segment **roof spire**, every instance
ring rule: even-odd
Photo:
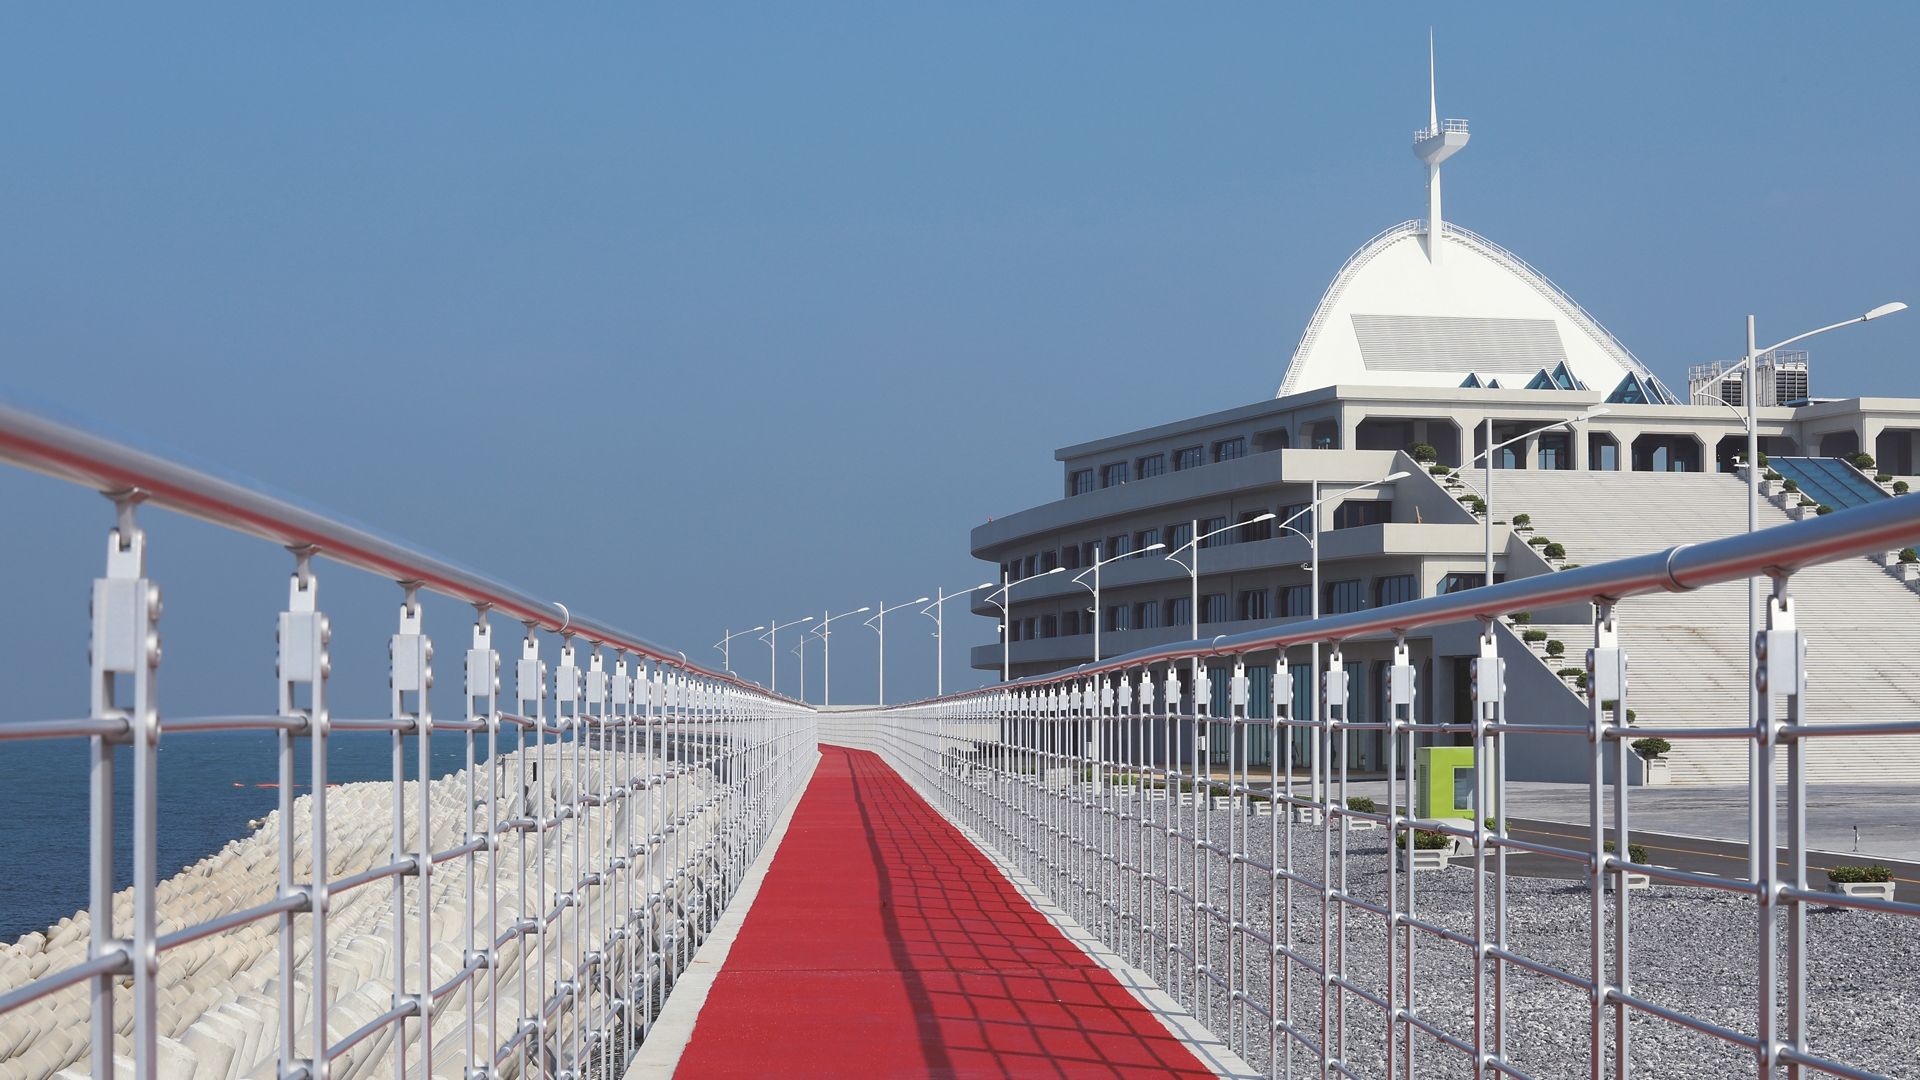
[[[1450,119],[1443,124],[1438,116],[1434,52],[1434,33],[1430,26],[1429,37],[1429,96],[1430,112],[1428,126],[1414,134],[1414,152],[1428,167],[1429,209],[1427,223],[1427,249],[1431,263],[1438,264],[1444,230],[1441,203],[1439,165],[1467,144],[1469,138],[1466,120]]]

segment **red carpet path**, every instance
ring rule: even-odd
[[[996,868],[872,753],[822,746],[822,759],[700,1015],[676,1075],[684,1077],[760,1077],[1211,1076],[1209,1072],[1111,976],[1062,935],[1012,888]]]

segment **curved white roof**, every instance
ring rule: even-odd
[[[1459,387],[1470,375],[1511,388],[1522,387],[1543,368],[1550,371],[1561,361],[1586,388],[1608,393],[1630,373],[1654,380],[1644,365],[1564,292],[1514,254],[1452,223],[1445,223],[1439,259],[1428,258],[1425,221],[1403,222],[1371,239],[1341,267],[1316,309],[1286,371],[1277,397],[1334,385],[1421,387]]]

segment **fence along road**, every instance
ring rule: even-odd
[[[116,506],[103,575],[93,582],[88,716],[0,723],[0,740],[86,739],[90,747],[88,837],[74,852],[90,883],[90,902],[70,931],[0,950],[0,1074],[43,1076],[84,1062],[93,1077],[179,1071],[314,1080],[370,1074],[614,1077],[650,1027],[661,1001],[724,905],[815,752],[811,709],[686,661],[682,654],[400,543],[250,488],[1,404],[0,460],[102,491]],[[136,519],[142,505],[160,506],[289,548],[294,569],[277,630],[277,708],[261,715],[160,718],[160,587],[146,575],[146,538]],[[237,849],[263,865],[209,861],[225,903],[189,875],[156,882],[157,753],[167,732],[244,730],[276,732],[279,805],[266,830]],[[373,719],[333,717],[327,705],[331,627],[318,602],[316,557],[397,582],[402,605],[391,643],[391,714]],[[433,647],[421,621],[423,591],[474,605],[459,717],[432,716]],[[339,737],[387,739],[394,769],[388,782],[328,791],[328,747]],[[132,744],[132,887],[115,894],[115,747]],[[526,636],[508,658],[516,679],[512,707],[502,699],[492,616],[523,624]],[[463,740],[466,766],[452,777],[433,778],[428,747],[434,734]],[[402,763],[405,739],[416,745],[419,772],[411,789]],[[296,759],[308,761],[311,795],[294,798]],[[558,640],[557,665],[549,669],[542,646]]]
[[[1191,1008],[1227,1045],[1277,1076],[1531,1075],[1514,1054],[1512,988],[1521,980],[1553,988],[1584,1017],[1581,1039],[1546,1039],[1555,1074],[1718,1075],[1884,1075],[1825,1055],[1809,1038],[1809,909],[1838,908],[1911,918],[1920,905],[1812,890],[1807,882],[1806,758],[1820,739],[1920,734],[1920,722],[1809,721],[1805,714],[1806,644],[1796,626],[1793,572],[1811,565],[1901,548],[1920,536],[1920,498],[1898,498],[1777,528],[1375,609],[1132,653],[1102,663],[868,714],[822,717],[824,739],[877,750],[946,814],[990,843],[1073,915]],[[1628,723],[1627,657],[1617,641],[1616,603],[1639,594],[1686,591],[1751,575],[1772,579],[1765,623],[1754,642],[1762,721],[1707,728]],[[1757,878],[1719,876],[1632,861],[1628,742],[1644,736],[1752,742],[1760,762],[1752,792],[1764,850],[1784,849],[1784,860],[1762,859]],[[1612,887],[1628,875],[1695,889],[1674,895],[1752,904],[1743,958],[1754,979],[1742,1020],[1674,1006],[1636,980],[1632,891]],[[1550,727],[1511,717],[1491,620],[1509,612],[1586,601],[1593,603],[1588,724]],[[1348,807],[1345,757],[1332,752],[1351,732],[1383,732],[1390,778],[1422,743],[1466,736],[1494,775],[1475,785],[1473,822],[1414,822],[1405,780],[1391,779],[1386,807],[1370,812]],[[1492,813],[1505,802],[1506,743],[1516,737],[1559,740],[1588,764],[1589,823],[1575,848],[1513,834]],[[1513,943],[1508,858],[1519,854],[1561,860],[1584,873],[1586,944],[1579,957],[1529,955]],[[1418,678],[1404,637],[1413,629],[1470,620],[1483,624],[1467,723],[1419,722],[1413,708]],[[1372,634],[1395,642],[1380,720],[1349,721],[1341,643]],[[1380,826],[1399,839],[1417,827],[1458,848],[1472,864],[1458,925],[1419,904],[1426,891],[1462,890],[1457,879],[1414,871],[1428,853],[1373,838]],[[1890,1071],[1911,1068],[1911,1051],[1885,1049],[1908,1035],[1903,1021],[1881,1041],[1865,1035],[1831,1054],[1872,1056]],[[1669,1046],[1636,1062],[1634,1037],[1660,1043],[1673,1028],[1705,1039],[1704,1057],[1675,1059]],[[1293,679],[1320,678],[1319,715],[1294,715]],[[1272,665],[1270,701],[1250,702],[1249,661]],[[1320,672],[1288,664],[1288,646],[1327,644]],[[1674,961],[1727,945],[1699,930]],[[1230,669],[1224,699],[1202,671],[1213,660]],[[1248,767],[1255,734],[1271,748],[1264,770]],[[1873,988],[1856,1012],[1885,1015],[1888,1002]],[[1226,740],[1224,777],[1209,744]],[[1295,732],[1313,751],[1296,763]],[[1614,786],[1611,816],[1602,811],[1606,785]]]

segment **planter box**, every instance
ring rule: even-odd
[[[1219,795],[1214,795],[1211,799],[1212,808],[1216,810],[1226,810],[1232,808],[1236,800],[1233,796]]]
[[[1920,563],[1912,563],[1902,564],[1897,562],[1893,571],[1900,580],[1907,583],[1920,582]]]
[[[1382,827],[1378,822],[1367,820],[1347,818],[1347,827],[1353,831],[1365,831],[1378,829]]]
[[[1649,786],[1656,785],[1663,785],[1671,783],[1671,770],[1670,763],[1663,759],[1650,759],[1642,758],[1644,771],[1642,783]]]
[[[1259,817],[1272,817],[1274,812],[1274,804],[1269,801],[1257,801],[1251,804],[1254,816]]]
[[[1452,856],[1452,852],[1448,849],[1425,850],[1415,849],[1413,853],[1413,868],[1416,872],[1423,870],[1443,870],[1449,868]]]
[[[1894,882],[1874,882],[1838,883],[1829,881],[1826,891],[1850,896],[1891,901],[1893,897]]]
[[[1317,808],[1309,807],[1294,807],[1293,812],[1293,818],[1296,823],[1313,825],[1321,823],[1321,813]]]
[[[1626,880],[1626,887],[1629,892],[1649,889],[1651,880],[1649,875],[1637,872],[1627,872],[1624,876]],[[1604,878],[1604,890],[1609,893],[1613,892],[1616,874],[1608,873]]]

